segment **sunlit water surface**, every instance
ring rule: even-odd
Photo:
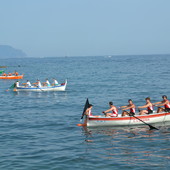
[[[170,56],[165,56],[140,56],[86,57],[47,58],[7,59],[1,60],[1,65],[9,66],[4,70],[7,72],[17,71],[25,74],[24,79],[19,82],[24,83],[29,79],[33,84],[38,78],[43,82],[47,77],[51,82],[54,77],[60,82],[64,82],[67,77],[68,85],[66,92],[13,92],[8,88],[16,81],[10,80],[0,80],[0,91],[1,95],[0,104],[1,108],[0,117],[0,169],[53,169],[116,169],[147,169],[170,169],[170,131],[169,126],[163,124],[158,126],[159,130],[150,131],[148,126],[131,128],[132,127],[112,128],[98,128],[88,129],[76,126],[80,121],[81,116],[86,98],[94,105],[93,110],[93,114],[99,114],[108,108],[108,102],[113,101],[116,106],[126,105],[128,99],[132,99],[137,106],[145,104],[144,98],[150,96],[153,102],[160,101],[163,94],[170,96],[170,82],[169,78],[170,72]]]

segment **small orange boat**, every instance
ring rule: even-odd
[[[24,75],[23,74],[21,75],[8,75],[4,76],[2,75],[1,74],[0,79],[22,79]]]

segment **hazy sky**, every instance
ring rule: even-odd
[[[61,56],[76,56],[99,55],[117,55],[140,54],[170,54],[170,0],[0,0],[0,45],[9,45],[22,50],[32,57]]]

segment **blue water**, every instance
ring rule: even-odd
[[[153,102],[160,101],[162,95],[166,95],[170,97],[170,64],[170,56],[166,55],[158,55],[148,56],[115,56],[109,57],[105,56],[99,57],[81,57],[47,58],[8,59],[0,60],[1,65],[9,66],[5,70],[9,72],[17,71],[26,75],[20,83],[25,83],[28,79],[32,83],[39,79],[43,82],[47,77],[51,82],[54,77],[61,83],[67,78],[68,80],[68,86],[66,92],[19,92],[5,91],[15,82],[12,80],[0,80],[0,105],[1,109],[0,114],[0,169],[10,170],[13,169],[30,170],[42,169],[40,170],[90,169],[135,169],[133,170],[144,169],[170,169],[170,128],[164,125],[157,131],[150,131],[148,127],[138,128],[106,128],[84,129],[75,125],[80,122],[80,119],[87,96],[93,105],[93,113],[97,115],[108,108],[108,102],[111,101],[117,106],[126,105],[128,99],[132,99],[137,106],[145,104],[144,98],[150,96]]]

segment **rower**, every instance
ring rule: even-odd
[[[26,87],[31,87],[32,86],[29,80],[27,80],[26,85]]]
[[[7,74],[5,73],[3,73],[2,76],[7,76]]]
[[[47,82],[45,82],[48,87],[51,86],[49,81],[48,80],[47,78],[46,81]]]
[[[131,116],[135,115],[135,107],[136,107],[134,103],[133,105],[133,102],[130,98],[128,101],[129,104],[126,106],[121,106],[120,108],[123,110],[122,115],[123,116]],[[125,110],[131,110],[129,112]]]
[[[148,114],[152,114],[153,112],[153,104],[151,102],[149,97],[147,97],[146,99],[145,97],[146,103],[146,104],[142,106],[139,106],[138,109],[143,108],[147,108],[147,110],[142,110],[138,113],[141,115]]]
[[[168,100],[166,95],[163,95],[162,98],[163,100],[159,102],[154,103],[155,106],[158,107],[157,113],[166,112],[170,112],[170,101]],[[160,107],[158,106],[164,106],[164,108]]]
[[[40,88],[42,87],[40,80],[37,80],[37,87]]]
[[[53,78],[54,87],[55,86],[57,86],[59,84],[57,80]]]
[[[18,76],[19,75],[18,72],[15,71],[13,74],[13,75]]]
[[[116,106],[113,105],[113,102],[109,102],[110,109],[107,110],[102,112],[102,114],[103,112],[105,116],[108,117],[118,117],[118,108],[117,110]]]

